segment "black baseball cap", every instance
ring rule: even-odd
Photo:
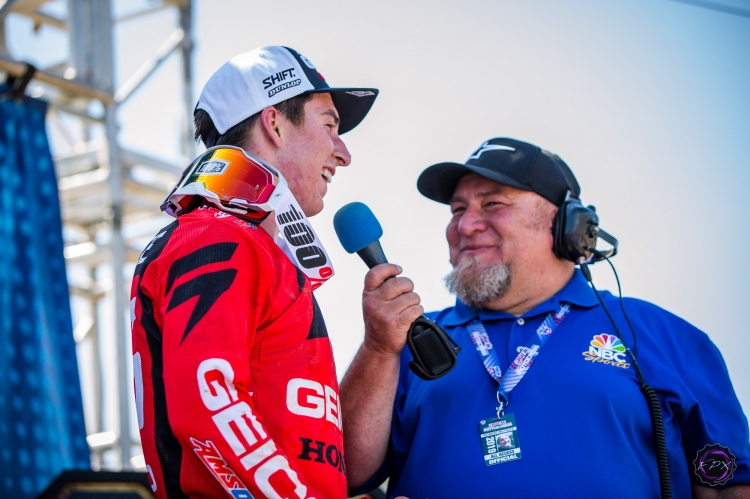
[[[561,206],[569,193],[572,198],[580,198],[580,187],[568,165],[558,156],[535,145],[514,139],[501,137],[491,139],[483,143],[468,159],[465,164],[448,162],[433,165],[425,169],[418,178],[417,187],[420,193],[428,198],[441,203],[448,204],[460,179],[467,174],[474,173],[497,183],[537,193],[557,206]]]

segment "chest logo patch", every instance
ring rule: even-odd
[[[620,339],[613,335],[606,334],[594,335],[590,342],[588,350],[581,353],[587,361],[594,363],[601,363],[627,369],[631,365],[627,362],[626,349]]]

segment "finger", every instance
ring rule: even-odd
[[[389,330],[402,327],[409,324],[404,324],[403,312],[411,307],[418,306],[422,300],[417,293],[412,292],[401,295],[395,299],[390,301],[385,301],[372,298],[364,300],[363,309],[366,324],[372,326],[376,329],[383,329]]]
[[[381,264],[374,267],[366,274],[364,287],[365,291],[371,291],[377,288],[388,279],[402,273],[402,268],[397,265],[387,263],[385,264]]]
[[[406,295],[411,295],[414,291],[409,291],[402,293],[398,292],[390,293],[381,290],[377,290],[372,292],[366,292],[363,296],[362,303],[363,307],[369,311],[375,312],[379,315],[392,313],[396,313],[405,308],[414,304],[412,299],[408,298],[404,301],[399,301]]]
[[[365,295],[370,295],[380,300],[390,301],[403,294],[414,291],[414,283],[409,278],[403,277],[397,277],[389,279],[374,290],[369,291],[365,291]]]
[[[388,303],[388,308],[398,314],[401,314],[405,310],[413,306],[421,304],[421,298],[417,293],[413,292],[409,292],[400,295],[389,302]]]
[[[401,318],[410,325],[418,318],[424,315],[424,309],[421,304],[417,304],[409,307],[402,311],[400,315]]]

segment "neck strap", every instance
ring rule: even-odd
[[[484,365],[487,372],[498,384],[497,398],[499,405],[497,414],[500,418],[509,402],[509,394],[521,380],[531,367],[535,359],[552,334],[563,321],[570,309],[570,305],[562,301],[557,312],[552,312],[547,316],[526,345],[511,363],[503,375],[498,358],[484,326],[479,319],[475,319],[467,325],[468,332]]]

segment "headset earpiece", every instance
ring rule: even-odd
[[[586,263],[592,263],[617,255],[618,240],[614,237],[599,227],[599,218],[593,205],[584,207],[579,199],[568,197],[560,207],[553,221],[552,231],[553,237],[553,251],[558,258],[571,261],[577,264]],[[595,252],[590,248],[596,248],[597,238],[601,238],[613,247],[609,249]]]
[[[584,207],[579,199],[569,198],[560,207],[553,223],[553,251],[558,258],[571,261],[577,264],[584,263],[592,263],[600,259],[588,248],[595,248],[597,238],[600,234],[599,219],[593,206]]]

